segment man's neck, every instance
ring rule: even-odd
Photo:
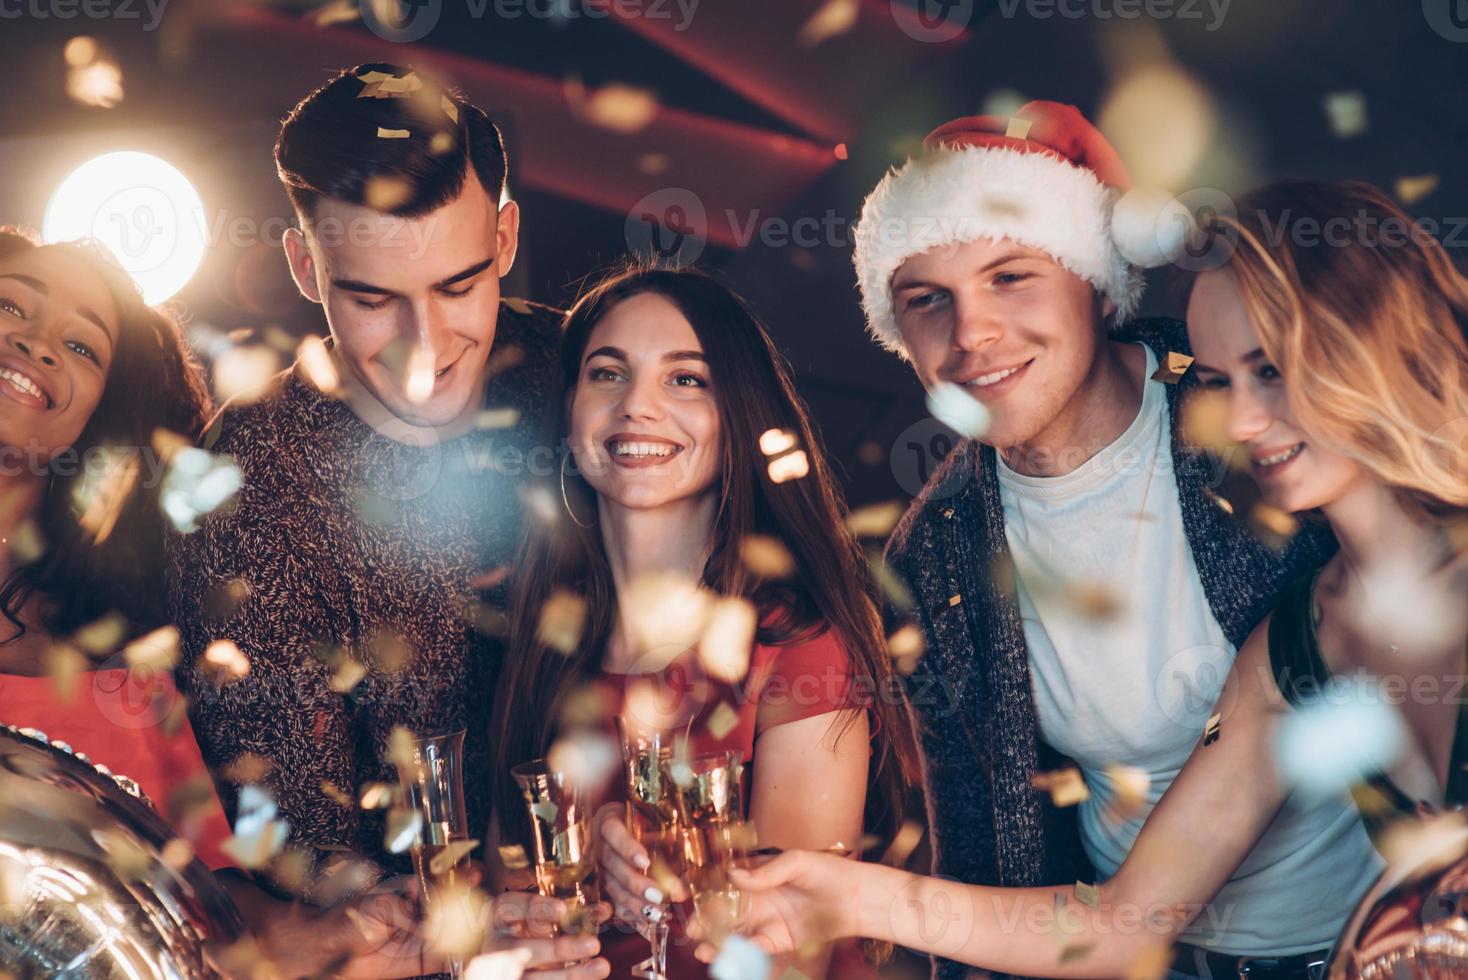
[[[1020,444],[999,450],[1008,466],[1021,475],[1039,477],[1057,477],[1073,471],[1111,444],[1131,425],[1140,410],[1145,386],[1146,350],[1136,343],[1104,340],[1089,373],[1074,395],[1052,422],[1033,437]]]
[[[349,366],[333,353],[341,383],[341,394],[346,404],[356,416],[381,436],[410,445],[420,447],[450,441],[466,434],[475,427],[488,379],[487,374],[482,378],[474,396],[467,401],[464,410],[454,419],[443,425],[422,425],[404,419],[395,413],[360,382]]]

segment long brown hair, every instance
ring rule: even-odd
[[[1234,215],[1219,217],[1220,229],[1238,238],[1226,268],[1236,274],[1259,345],[1287,381],[1291,407],[1303,428],[1360,464],[1394,491],[1408,511],[1430,519],[1458,520],[1468,508],[1468,455],[1459,426],[1468,426],[1468,283],[1439,242],[1375,186],[1359,181],[1296,181],[1271,184],[1241,198]]]
[[[122,613],[134,633],[153,628],[167,621],[163,601],[164,520],[159,504],[159,488],[134,484],[116,504],[116,519],[104,540],[98,540],[80,523],[76,507],[78,483],[87,478],[84,466],[64,473],[54,469],[35,518],[44,552],[15,566],[0,586],[0,610],[18,637],[26,632],[20,616],[32,597],[38,598],[36,624],[54,635],[66,635],[110,612]],[[59,250],[78,259],[104,282],[119,317],[118,341],[100,401],[68,454],[84,460],[93,450],[108,449],[130,454],[151,453],[157,431],[170,431],[192,443],[202,431],[210,403],[200,367],[174,319],[145,304],[134,281],[97,246],[82,242],[39,245],[23,230],[0,226],[0,260],[40,248]]]
[[[875,685],[870,706],[875,760],[866,824],[875,833],[891,832],[900,818],[902,800],[917,771],[907,705],[895,683],[877,604],[879,596],[859,545],[843,525],[845,505],[786,364],[764,328],[743,300],[718,280],[697,271],[631,268],[612,274],[585,294],[567,314],[560,356],[563,407],[576,386],[583,354],[594,326],[618,303],[646,292],[664,297],[682,312],[700,340],[711,374],[722,429],[722,502],[701,583],[716,594],[750,599],[759,615],[758,643],[783,645],[832,629],[849,655],[854,678]],[[615,589],[598,527],[577,527],[563,511],[556,519],[531,523],[516,560],[509,647],[494,714],[496,801],[502,828],[520,827],[523,806],[508,772],[514,765],[545,754],[564,725],[568,701],[597,676],[616,615]],[[584,597],[587,612],[579,641],[569,655],[549,646],[537,637],[539,617],[546,600],[559,589]],[[769,477],[759,445],[760,434],[777,427],[792,432],[807,451],[810,472],[804,478],[776,484]],[[794,561],[794,573],[777,580],[760,578],[741,559],[740,545],[752,535],[769,535],[785,547]],[[561,489],[552,475],[541,489],[559,505]],[[565,447],[569,419],[562,415],[556,445]],[[583,501],[578,513],[595,512]]]

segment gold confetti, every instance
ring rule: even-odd
[[[95,39],[89,36],[82,35],[70,39],[63,48],[63,55],[66,62],[69,66],[78,67],[88,64],[96,59],[100,49]]]
[[[390,214],[409,201],[413,192],[412,186],[406,180],[390,177],[373,177],[366,182],[363,189],[365,203],[369,209]]]
[[[1164,945],[1153,945],[1142,949],[1127,967],[1123,980],[1162,980],[1168,975],[1173,959],[1171,948]]]
[[[1028,139],[1028,134],[1033,124],[1031,120],[1015,117],[1009,120],[1007,126],[1005,135],[1008,138],[1023,140]]]
[[[129,643],[123,651],[128,668],[135,669],[149,668],[160,670],[171,670],[179,663],[180,635],[176,626],[168,625],[157,629]]]
[[[905,505],[899,501],[889,501],[856,509],[849,514],[846,520],[846,528],[853,536],[883,538],[888,535],[901,519],[906,509]]]
[[[1032,778],[1032,785],[1036,790],[1049,792],[1053,806],[1064,808],[1076,805],[1090,798],[1090,792],[1079,769],[1074,766],[1055,771],[1038,773]]]
[[[233,641],[226,639],[220,639],[212,642],[207,646],[200,662],[200,669],[210,683],[217,687],[223,686],[246,676],[250,669],[250,661]]]
[[[78,629],[71,638],[72,642],[82,650],[96,656],[104,656],[114,650],[124,637],[127,626],[126,620],[120,613],[112,612],[93,622]]]
[[[1086,906],[1094,909],[1100,906],[1100,893],[1095,885],[1077,880],[1074,886],[1074,892],[1076,899]]]
[[[854,28],[857,22],[860,8],[860,0],[827,0],[801,27],[797,34],[797,42],[804,47],[814,47],[829,39],[848,32]]]
[[[1267,546],[1276,552],[1282,552],[1299,530],[1299,521],[1292,514],[1259,501],[1252,507],[1249,514],[1249,526],[1256,536]]]
[[[645,153],[638,158],[637,165],[639,172],[651,176],[658,176],[663,174],[668,170],[669,162],[667,155],[660,153]]]
[[[780,484],[805,477],[809,471],[809,460],[804,450],[796,450],[785,455],[772,460],[768,465],[768,475],[773,483]]]
[[[38,523],[32,518],[27,517],[16,526],[9,543],[12,559],[19,563],[28,563],[40,558],[47,548]]]
[[[409,358],[405,386],[405,396],[410,403],[417,405],[426,402],[432,395],[435,385],[435,355],[433,351],[415,345]]]
[[[65,46],[62,53],[67,65],[66,91],[69,98],[84,106],[104,109],[113,108],[124,99],[123,75],[119,63],[92,38],[87,36],[73,37]]]
[[[383,127],[378,127],[377,132],[377,137],[381,139],[405,139],[410,138],[411,134],[409,130],[403,129],[390,129]]]
[[[485,934],[485,924],[489,922],[491,913],[487,897],[477,889],[453,886],[439,889],[428,906],[423,933],[432,949],[447,957],[463,959],[474,956],[482,947]]]
[[[457,125],[459,121],[459,111],[457,106],[453,100],[447,95],[441,95],[440,100],[440,106],[448,117]]]
[[[711,677],[733,684],[741,681],[748,672],[749,660],[755,641],[757,615],[753,604],[743,598],[725,597],[714,601],[709,608],[706,627],[699,641],[698,651],[700,663]]]
[[[1221,732],[1221,714],[1216,713],[1209,718],[1206,724],[1203,739],[1203,746],[1209,746],[1219,739]]]
[[[140,458],[136,451],[108,447],[103,450],[101,467],[88,466],[81,480],[74,489],[74,504],[81,513],[78,522],[87,533],[94,544],[102,544],[110,536],[135,485],[140,471]]]
[[[240,785],[261,783],[274,767],[274,762],[253,752],[246,752],[237,757],[223,767],[220,772],[228,781]]]
[[[392,807],[387,814],[384,837],[384,848],[390,853],[398,854],[405,853],[420,843],[422,839],[423,814],[419,810],[402,807]]]
[[[628,586],[626,596],[626,626],[642,671],[656,671],[684,652],[694,647],[702,633],[713,596],[691,577],[667,570],[638,575]]]
[[[361,662],[349,656],[343,656],[329,682],[329,686],[336,694],[349,694],[367,675],[367,669]]]
[[[574,113],[590,124],[623,134],[633,134],[646,129],[655,119],[660,109],[659,101],[652,91],[620,83],[611,83],[594,92],[589,92],[583,82],[574,77],[568,77],[563,86],[567,101]]]
[[[52,681],[58,697],[62,701],[69,704],[75,701],[79,676],[88,669],[89,665],[86,657],[75,648],[68,645],[52,645],[46,649],[42,656],[44,668]]]
[[[357,20],[359,16],[359,9],[357,3],[352,0],[334,0],[310,12],[309,19],[317,27],[328,27]]]
[[[233,400],[240,404],[258,401],[269,389],[273,379],[280,369],[278,354],[272,347],[260,343],[233,347],[224,352],[214,363],[214,385],[217,396],[222,401]]]
[[[1150,379],[1169,384],[1177,384],[1187,372],[1194,360],[1192,356],[1176,352],[1168,351],[1158,367]]]
[[[1397,178],[1394,185],[1395,195],[1404,206],[1411,207],[1434,192],[1440,184],[1440,176],[1434,173],[1415,176],[1403,176]]]
[[[430,140],[429,147],[430,154],[438,155],[442,155],[452,150],[455,145],[455,139],[451,134],[444,132],[440,132],[434,134]]]
[[[1184,436],[1192,445],[1221,454],[1235,446],[1235,442],[1229,434],[1229,415],[1228,396],[1220,391],[1209,389],[1193,390],[1184,402],[1182,423]]]
[[[1121,597],[1108,586],[1100,582],[1075,583],[1066,588],[1066,597],[1080,614],[1098,621],[1107,621],[1115,618],[1125,609],[1125,604]]]
[[[359,799],[359,804],[363,810],[383,809],[391,806],[397,796],[396,787],[392,784],[380,782],[368,782],[362,788]]]
[[[302,340],[297,350],[297,361],[306,379],[318,390],[325,394],[333,394],[340,389],[340,376],[330,352],[321,337],[312,334]]]
[[[762,578],[778,580],[789,577],[795,571],[795,560],[783,543],[770,535],[751,534],[745,536],[740,543],[740,557],[745,566],[754,574]]]
[[[888,653],[893,658],[897,671],[904,675],[910,675],[915,671],[918,661],[925,651],[925,643],[920,629],[914,624],[909,623],[901,627],[888,637]]]
[[[1137,767],[1118,764],[1111,764],[1104,769],[1113,788],[1113,798],[1107,812],[1108,819],[1120,822],[1137,814],[1145,804],[1150,787],[1150,775],[1144,770]]]
[[[106,864],[124,880],[140,880],[148,875],[152,862],[149,850],[128,831],[110,827],[92,831],[93,838],[106,854]]]
[[[429,870],[433,876],[442,876],[463,858],[468,856],[480,842],[474,839],[460,839],[450,841],[430,859]]]
[[[193,846],[186,840],[182,838],[172,838],[164,845],[160,852],[160,858],[163,864],[175,872],[182,872],[190,863],[193,859],[195,854]]]
[[[542,607],[537,630],[538,641],[566,655],[573,653],[578,647],[586,619],[587,603],[582,597],[564,589],[558,589],[549,596]]]
[[[563,705],[560,718],[562,726],[566,728],[587,727],[596,727],[610,720],[611,705],[606,694],[599,685],[593,683],[580,686],[568,694]]]
[[[310,854],[301,848],[292,847],[283,850],[276,855],[270,867],[270,878],[285,892],[298,895],[305,893],[309,885],[312,860]]]
[[[721,702],[708,717],[705,727],[716,740],[723,740],[739,723],[739,715],[727,702]]]
[[[322,793],[334,802],[344,807],[354,807],[354,801],[352,797],[334,783],[328,780],[320,782],[320,789]]]
[[[1059,958],[1059,964],[1065,964],[1082,959],[1091,953],[1096,948],[1096,943],[1080,943],[1076,944],[1068,944],[1062,947]]]
[[[527,868],[531,865],[522,845],[500,845],[498,849],[500,860],[504,867],[509,870],[519,870]]]
[[[1352,90],[1327,93],[1323,98],[1323,107],[1334,135],[1340,139],[1347,139],[1364,133],[1369,125],[1366,98],[1361,91]]]
[[[796,434],[784,429],[775,428],[763,432],[759,438],[759,445],[763,454],[767,456],[777,456],[787,452],[799,445],[799,440]]]
[[[520,410],[513,408],[501,408],[497,409],[483,410],[477,414],[475,424],[476,428],[492,430],[513,428],[520,420]]]
[[[921,840],[924,832],[922,824],[914,820],[905,820],[879,860],[879,863],[894,867],[900,867],[904,865]]]

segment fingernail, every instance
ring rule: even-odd
[[[655,924],[660,923],[663,913],[662,907],[650,906],[645,909],[644,915],[651,923]]]
[[[578,954],[585,955],[590,955],[598,951],[599,947],[599,941],[592,937],[581,937],[576,940],[575,950]]]
[[[644,898],[654,904],[661,904],[665,897],[663,892],[655,886],[649,886],[644,892]]]
[[[650,858],[644,854],[638,854],[634,860],[634,864],[640,869],[645,870],[650,867]]]

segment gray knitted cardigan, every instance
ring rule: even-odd
[[[1064,762],[1039,736],[1026,643],[1017,604],[989,573],[1009,558],[993,448],[965,440],[953,449],[912,504],[890,539],[886,559],[911,587],[927,650],[911,680],[910,692],[921,728],[934,873],[968,883],[1023,887],[1094,879],[1081,846],[1074,809],[1057,810],[1031,786],[1032,776]],[[1274,604],[1281,588],[1332,553],[1335,542],[1326,528],[1308,524],[1281,555],[1273,552],[1207,498],[1222,471],[1217,462],[1182,441],[1178,400],[1194,384],[1190,375],[1167,391],[1173,423],[1172,449],[1184,526],[1207,599],[1226,636],[1237,647]],[[1127,325],[1123,336],[1144,342],[1162,357],[1167,351],[1190,352],[1182,322],[1150,318]],[[950,960],[935,960],[934,975],[942,980],[984,974]],[[1170,601],[1170,583],[1147,583],[1159,604]]]

